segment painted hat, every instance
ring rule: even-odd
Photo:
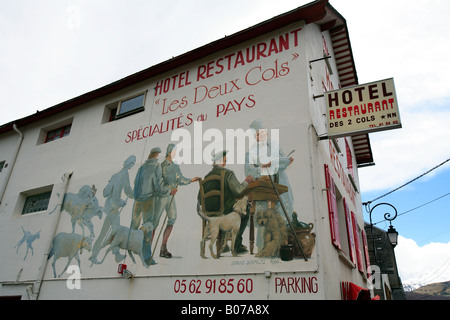
[[[128,167],[133,167],[136,162],[136,156],[132,155],[128,157],[124,162],[123,166]]]
[[[172,143],[168,145],[166,152],[166,156],[170,154],[173,150],[174,149],[176,148],[176,145]]]
[[[263,129],[267,129],[266,128],[263,123],[262,121],[257,119],[258,120],[255,120],[251,123],[250,128],[256,131]]]
[[[150,152],[151,153],[161,153],[161,148],[159,147],[154,147],[156,148],[152,148]]]
[[[212,160],[213,162],[217,162],[217,161],[222,159],[228,152],[226,149],[225,151],[221,151],[216,153],[216,154],[213,155]]]

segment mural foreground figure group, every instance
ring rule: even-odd
[[[53,275],[57,278],[56,261],[63,257],[67,257],[68,263],[59,276],[61,276],[75,257],[80,267],[79,253],[85,250],[92,252],[89,258],[92,267],[103,263],[110,252],[114,255],[115,260],[118,264],[128,256],[137,264],[134,254],[138,256],[145,267],[157,264],[154,255],[158,240],[162,232],[162,240],[158,258],[171,259],[172,255],[168,247],[169,239],[177,219],[176,195],[180,187],[199,181],[199,190],[197,198],[197,211],[204,223],[200,249],[201,258],[206,258],[204,247],[206,241],[210,240],[211,257],[219,258],[222,253],[229,251],[235,256],[248,253],[249,249],[244,243],[243,234],[247,227],[251,228],[256,227],[256,245],[258,252],[254,257],[279,258],[281,245],[288,245],[288,231],[286,218],[297,218],[294,208],[294,199],[286,170],[293,162],[292,152],[287,156],[280,148],[278,142],[269,138],[267,129],[260,120],[254,120],[250,126],[255,138],[255,144],[250,146],[245,156],[244,172],[246,177],[242,182],[238,180],[234,172],[226,167],[228,150],[220,151],[212,153],[212,169],[203,177],[186,178],[183,174],[179,164],[175,162],[177,155],[177,146],[170,142],[165,151],[165,159],[160,163],[158,158],[162,152],[161,147],[153,147],[146,161],[139,167],[132,186],[129,173],[136,163],[136,158],[133,154],[125,160],[120,171],[112,175],[102,192],[105,202],[104,207],[100,207],[95,186],[83,185],[76,194],[66,193],[60,209],[71,216],[72,233],[61,232],[55,236],[49,258],[53,258]],[[255,193],[254,189],[269,181],[276,182],[276,185],[284,188],[276,198]],[[121,211],[133,199],[131,222],[121,221]],[[31,243],[39,238],[39,233],[33,237],[30,232],[24,230],[24,237],[19,243],[27,242],[28,247],[32,249]],[[94,231],[95,218],[101,221],[105,212],[101,229],[97,236]],[[155,237],[157,227],[160,227],[160,234]],[[216,197],[204,197],[208,194],[214,193]],[[212,246],[216,241],[215,254]],[[58,208],[54,208],[49,214],[54,213]],[[222,177],[218,180],[210,179],[214,177]],[[251,254],[253,254],[253,242],[251,245]],[[160,226],[162,216],[165,220]],[[231,240],[231,248],[227,243]],[[81,229],[81,234],[76,233]]]

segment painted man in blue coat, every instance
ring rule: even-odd
[[[136,230],[143,224],[151,225],[148,229],[144,231],[144,241],[143,254],[147,265],[154,264],[154,261],[151,261],[151,240],[153,231],[158,223],[161,210],[161,198],[176,193],[176,190],[172,190],[166,185],[163,182],[161,165],[158,161],[158,157],[161,152],[160,147],[156,147],[151,150],[149,157],[139,169],[136,175],[134,186],[134,199],[135,199],[132,216],[131,229]]]

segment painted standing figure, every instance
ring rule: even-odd
[[[178,164],[173,161],[176,153],[176,148],[175,144],[169,144],[166,151],[166,159],[161,163],[162,175],[164,184],[171,190],[176,190],[170,194],[172,195],[161,196],[161,211],[155,221],[159,222],[162,213],[165,210],[167,214],[167,225],[164,231],[160,253],[160,257],[171,258],[172,254],[167,249],[167,243],[177,218],[177,210],[174,196],[178,189],[178,186],[188,185],[192,182],[198,181],[199,177],[192,178],[192,179],[184,177]],[[155,230],[158,225],[154,225]]]
[[[113,175],[106,186],[103,190],[103,196],[106,198],[104,210],[106,215],[101,231],[94,244],[91,257],[89,259],[94,263],[98,264],[97,257],[103,243],[114,228],[120,226],[120,213],[124,206],[126,205],[127,201],[122,199],[122,193],[123,191],[128,198],[133,198],[133,191],[130,185],[129,175],[128,171],[136,164],[136,157],[133,155],[126,159],[121,170]],[[116,257],[116,262],[123,260],[125,256],[121,255],[117,249],[114,253]]]
[[[292,216],[294,199],[292,191],[286,171],[287,167],[295,160],[291,157],[286,156],[280,147],[278,141],[272,141],[276,139],[268,139],[267,129],[261,120],[256,120],[251,123],[250,128],[254,131],[256,139],[256,144],[250,148],[246,155],[245,166],[245,175],[251,175],[256,180],[264,176],[270,175],[280,184],[288,187],[288,191],[280,195],[281,199],[287,211],[289,218]],[[256,245],[261,250],[264,244],[262,238],[263,230],[257,224],[257,234]],[[267,201],[256,201],[256,212],[267,209]],[[279,204],[277,204],[277,210],[280,214],[282,212]]]
[[[153,232],[157,223],[158,216],[161,211],[161,198],[170,194],[176,194],[176,189],[172,190],[163,183],[161,166],[158,161],[158,157],[161,152],[160,147],[156,147],[151,150],[149,157],[139,169],[136,176],[134,184],[134,197],[135,201],[133,207],[131,227],[132,230],[137,230],[140,226],[144,224],[148,226],[144,232],[144,241],[143,248],[145,261],[148,265],[156,263],[151,260],[151,240]]]

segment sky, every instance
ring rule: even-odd
[[[0,16],[0,125],[29,115],[108,84],[129,75],[303,5],[311,1],[234,0],[220,1],[194,0],[190,1],[172,0],[161,1],[151,0],[3,0]],[[370,201],[407,183],[450,158],[450,60],[448,56],[450,49],[450,0],[382,0],[372,1],[350,0],[330,0],[331,4],[347,21],[359,82],[361,84],[394,77],[403,128],[370,134],[371,144],[376,166],[359,169],[362,201]],[[398,217],[392,222],[400,235],[399,245],[395,248],[400,275],[404,284],[415,287],[428,283],[450,280],[450,161],[435,170],[372,204],[387,202],[397,207]],[[377,226],[387,231],[388,225],[374,210],[372,217]]]

